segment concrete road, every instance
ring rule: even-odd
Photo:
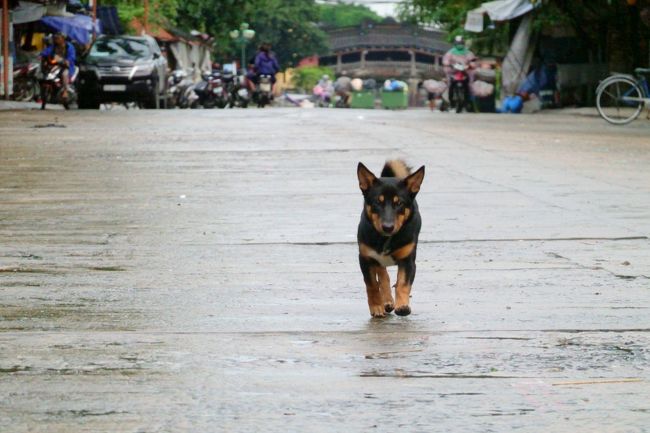
[[[244,110],[68,112],[0,111],[0,432],[288,432],[443,431],[650,432],[650,122],[640,120],[626,127],[611,127],[597,117],[557,113],[522,116],[432,114],[426,111],[254,109]],[[410,316],[370,319],[354,239],[362,202],[355,173],[358,160],[378,171],[387,157],[402,156],[415,166],[426,164],[427,174],[418,200],[424,221]]]

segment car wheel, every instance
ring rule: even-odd
[[[81,109],[99,109],[100,107],[100,103],[97,99],[86,97],[80,95],[78,101],[78,108]]]
[[[148,95],[147,99],[144,104],[144,107],[148,109],[160,109],[160,95],[158,92],[158,83],[156,78],[152,82],[152,92]]]

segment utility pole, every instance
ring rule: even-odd
[[[145,34],[149,34],[149,0],[144,0],[144,30]]]
[[[9,20],[9,7],[8,0],[3,0],[2,5],[2,45],[3,67],[3,77],[4,95],[5,99],[9,99],[10,92],[9,85],[9,39],[10,35]]]

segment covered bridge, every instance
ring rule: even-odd
[[[329,37],[330,53],[319,58],[319,64],[334,67],[337,73],[345,71],[348,75],[362,77],[415,79],[442,76],[442,56],[452,46],[445,41],[446,33],[442,31],[393,22],[375,23],[366,22],[360,26],[332,29],[327,31]]]

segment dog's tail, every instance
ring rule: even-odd
[[[403,179],[407,177],[411,174],[411,169],[403,160],[399,159],[391,160],[386,162],[381,173],[380,177],[393,177]]]

